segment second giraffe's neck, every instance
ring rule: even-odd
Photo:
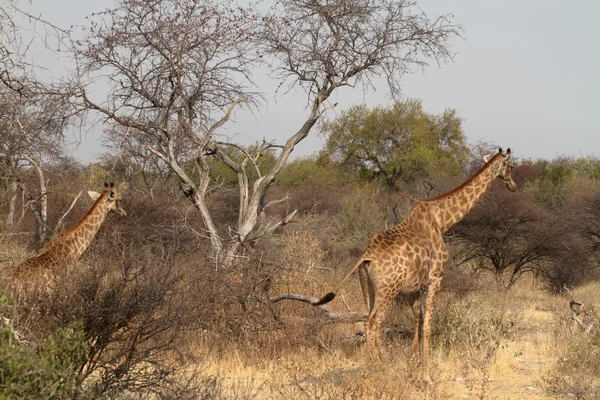
[[[61,235],[64,239],[69,238],[74,247],[72,250],[71,256],[75,259],[81,258],[81,256],[89,246],[105,219],[108,211],[108,206],[106,200],[107,194],[105,191],[96,201],[90,210],[70,229]]]
[[[488,189],[498,174],[505,158],[499,155],[488,162],[467,181],[455,189],[447,193],[425,201],[431,214],[442,233],[446,232],[448,229],[461,220],[472,208],[479,200]]]

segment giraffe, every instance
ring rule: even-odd
[[[369,312],[366,324],[367,355],[371,355],[375,349],[381,358],[382,352],[380,345],[380,326],[398,294],[410,296],[411,307],[418,318],[418,327],[408,353],[409,357],[420,342],[421,346],[421,378],[428,383],[432,383],[428,370],[429,339],[435,298],[440,288],[443,277],[444,268],[449,256],[448,251],[443,239],[443,234],[466,215],[488,189],[495,178],[500,178],[509,190],[514,192],[517,188],[511,176],[514,165],[510,159],[511,151],[504,153],[500,150],[495,156],[484,156],[485,165],[464,183],[448,193],[429,199],[418,200],[401,223],[383,232],[374,235],[362,256],[339,283],[335,290],[327,294],[313,305],[325,304],[332,300],[342,285],[356,269],[359,269],[359,277]]]
[[[13,273],[14,282],[13,291],[16,285],[25,282],[36,284],[46,283],[51,281],[55,274],[61,267],[75,263],[89,246],[104,221],[107,214],[111,211],[119,212],[122,216],[126,216],[126,212],[121,205],[121,199],[117,192],[114,184],[106,184],[103,193],[88,190],[88,194],[94,201],[93,207],[71,228],[54,237],[45,249],[38,254],[25,260],[16,266]]]

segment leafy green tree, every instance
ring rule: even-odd
[[[549,182],[554,186],[559,186],[566,182],[571,177],[575,171],[572,160],[567,158],[558,158],[552,161],[542,160],[538,161],[538,167],[541,172],[540,180]]]
[[[584,174],[588,177],[596,181],[600,181],[600,159],[593,157],[588,157],[584,158],[579,158],[575,160],[574,165],[575,169],[579,172]]]
[[[346,111],[338,118],[331,122],[324,123],[323,130],[327,136],[324,155],[355,170],[367,179],[380,179],[390,188],[395,188],[399,181],[410,183],[418,179],[424,179],[441,173],[457,175],[463,171],[469,151],[462,128],[462,121],[456,114],[455,110],[448,109],[441,115],[431,114],[424,111],[420,100],[400,101],[389,108],[377,107],[369,110],[365,105],[355,106]]]
[[[569,188],[567,184],[572,180],[576,172],[573,165],[573,160],[568,158],[556,158],[552,160],[543,159],[535,161],[534,165],[538,170],[540,175],[534,187],[534,200],[545,207],[552,210],[560,210],[565,204],[569,195]]]
[[[348,177],[344,175],[344,171],[335,167],[338,165],[333,165],[327,160],[321,157],[309,156],[295,159],[287,164],[277,178],[278,185],[285,188],[293,188],[308,184],[315,186],[323,186],[321,185],[336,186],[342,184],[348,180]]]

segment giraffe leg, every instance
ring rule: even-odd
[[[371,312],[371,308],[373,304],[374,291],[370,282],[368,272],[363,262],[363,264],[359,268],[358,273],[359,271],[359,278],[364,300],[368,311]]]
[[[434,303],[436,295],[441,285],[441,280],[436,280],[431,282],[425,290],[425,297],[421,299],[421,311],[423,314],[423,320],[421,336],[421,372],[422,380],[429,384],[433,383],[429,375],[428,367],[429,345],[432,318],[434,309]]]
[[[376,297],[375,301],[368,319],[366,325],[367,353],[367,357],[372,357],[376,352],[380,361],[383,361],[383,350],[381,346],[381,325],[385,318],[393,302],[387,299],[384,300],[380,297]]]
[[[416,292],[418,293],[411,294],[409,298],[410,306],[416,321],[416,325],[413,340],[409,349],[406,355],[410,358],[416,349],[419,342],[420,334],[418,333],[422,330],[423,320],[423,315],[420,311],[420,305],[421,303],[419,299],[420,295],[420,292]]]
[[[359,275],[361,288],[363,293],[363,297],[370,317],[373,313],[373,309],[375,302],[375,289],[372,281],[368,271],[365,264],[362,264],[359,268]],[[366,337],[367,326],[368,320],[365,325],[365,335]]]

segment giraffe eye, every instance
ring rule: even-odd
[[[112,190],[109,195],[110,198],[113,199],[115,195],[115,194]]]

